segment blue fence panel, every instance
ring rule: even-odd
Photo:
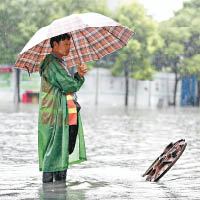
[[[181,97],[181,105],[184,106],[191,105],[195,105],[196,103],[197,98],[196,91],[196,77],[194,76],[186,76],[188,77],[183,77],[182,80]]]

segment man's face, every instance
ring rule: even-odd
[[[65,39],[67,40],[62,40],[58,43],[54,42],[54,45],[56,52],[57,53],[59,57],[67,56],[69,54],[70,46],[70,40]]]

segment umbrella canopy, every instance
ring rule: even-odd
[[[14,67],[26,70],[30,72],[35,72],[39,71],[39,65],[46,55],[52,51],[50,44],[50,38],[66,33],[68,33],[72,36],[70,50],[69,54],[64,59],[69,67],[82,63],[100,59],[104,56],[115,51],[120,48],[126,46],[130,37],[134,34],[134,32],[120,24],[116,22],[110,18],[100,14],[94,13],[87,13],[83,14],[74,14],[70,16],[55,20],[49,25],[38,30],[28,42],[20,53],[18,57]]]

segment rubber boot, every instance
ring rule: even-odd
[[[53,182],[53,172],[43,172],[43,178],[42,179],[43,183],[48,183]]]
[[[60,171],[54,172],[55,180],[56,181],[66,181],[66,176],[67,170],[63,170],[65,171]]]

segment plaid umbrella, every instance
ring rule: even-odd
[[[126,46],[129,39],[134,33],[129,29],[121,25],[110,18],[100,14],[94,13],[86,13],[84,14],[74,14],[70,16],[55,20],[49,25],[38,30],[28,42],[20,53],[18,57],[14,67],[26,70],[28,70],[30,73],[39,71],[39,65],[46,55],[52,51],[50,44],[50,38],[66,33],[69,33],[72,37],[69,55],[63,58],[67,63],[68,67],[74,66],[74,65],[94,60],[100,59],[104,56],[115,51],[120,48]]]

